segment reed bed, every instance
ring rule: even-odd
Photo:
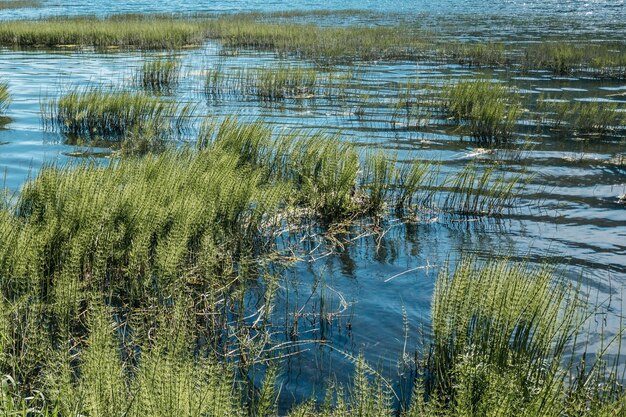
[[[146,15],[116,15],[102,19],[91,17],[59,17],[47,19],[0,22],[0,46],[30,48],[86,47],[104,50],[129,49],[177,49],[199,45],[207,39],[219,40],[227,49],[245,48],[273,52],[280,56],[288,56],[310,60],[321,65],[330,65],[360,61],[429,59],[434,61],[451,62],[474,67],[505,67],[514,65],[529,69],[549,69],[558,74],[580,73],[598,78],[623,79],[626,73],[626,48],[623,42],[592,42],[586,38],[564,41],[546,38],[524,47],[504,42],[472,42],[460,41],[444,32],[436,34],[412,25],[405,24],[382,26],[329,26],[297,22],[302,13],[286,14],[282,17],[275,14],[242,13],[224,16],[204,15],[188,16]],[[322,19],[325,13],[318,13],[317,18]]]
[[[511,137],[521,112],[521,106],[511,95],[507,87],[487,81],[477,80],[479,81],[462,81],[458,83],[449,85],[444,91],[445,101],[444,106],[449,115],[467,129],[470,135],[480,140],[487,141],[499,141]]]
[[[0,10],[14,9],[27,8],[36,8],[41,7],[41,2],[36,0],[8,0],[6,1],[0,1]]]
[[[178,84],[180,75],[180,62],[174,57],[163,58],[159,57],[154,59],[146,60],[141,68],[136,75],[136,80],[138,84],[148,91],[152,91],[157,93],[165,91],[169,91]]]
[[[118,90],[100,90],[92,87],[74,88],[59,98],[51,100],[41,106],[45,128],[56,130],[68,135],[90,138],[103,138],[113,140],[120,140],[132,134],[159,137],[169,136],[183,131],[188,123],[193,109],[191,105],[183,105],[141,92],[130,92]]]
[[[313,60],[322,63],[332,64],[357,60],[398,59],[413,58],[417,50],[423,49],[421,38],[410,27],[325,27],[309,24],[271,23],[259,21],[255,15],[240,14],[226,17],[221,17],[211,22],[208,36],[220,40],[228,48],[249,48],[274,52]]]
[[[626,75],[626,44],[615,42],[600,42],[592,43],[583,40],[579,42],[547,41],[529,45],[524,51],[524,64],[527,68],[538,69],[549,69],[560,75],[583,73],[600,78],[623,79]]]
[[[0,45],[8,47],[31,48],[53,48],[62,47],[108,49],[112,48],[158,50],[167,50],[197,45],[203,41],[205,32],[205,24],[193,19],[186,19],[161,16],[119,15],[101,19],[90,17],[60,17],[41,20],[29,20],[7,21],[0,22]]]
[[[510,174],[500,171],[494,166],[488,166],[480,170],[475,164],[469,164],[460,172],[448,178],[444,184],[448,187],[449,192],[442,204],[443,209],[465,215],[495,215],[502,214],[505,210],[513,207],[526,181],[524,173]]]
[[[208,70],[205,80],[205,94],[210,99],[217,99],[227,96],[255,97],[265,101],[276,101],[288,99],[310,99],[322,94],[326,94],[321,78],[315,69],[310,68],[281,65],[276,67],[246,68],[227,73],[219,69]]]
[[[11,101],[11,97],[8,84],[5,82],[1,82],[0,85],[0,115],[2,115],[7,109]]]
[[[541,113],[542,122],[550,127],[554,129],[566,129],[584,134],[599,134],[614,133],[626,129],[626,113],[620,105],[616,103],[604,102],[574,102],[559,100],[554,100],[542,97],[538,101],[538,109]]]
[[[588,304],[576,288],[559,282],[550,266],[536,267],[504,260],[480,262],[466,256],[451,271],[446,268],[438,275],[432,306],[433,341],[425,349],[410,401],[403,405],[394,405],[392,391],[386,382],[375,375],[361,357],[355,358],[356,368],[352,382],[346,389],[337,383],[328,387],[326,399],[319,404],[312,400],[296,406],[287,414],[292,417],[346,417],[353,415],[368,417],[399,415],[403,417],[432,416],[457,417],[488,415],[560,416],[568,415],[610,416],[623,414],[626,408],[625,390],[602,364],[604,358],[573,357],[568,347],[585,338],[580,326],[588,313]],[[50,347],[41,345],[43,341],[27,340],[31,348],[43,348],[35,395],[31,395],[14,377],[6,376],[0,388],[0,404],[4,413],[50,416],[93,415],[175,415],[185,417],[200,415],[230,416],[235,415],[277,416],[276,400],[279,371],[277,366],[267,367],[263,384],[257,389],[230,364],[212,355],[207,347],[194,342],[198,331],[192,299],[179,296],[147,313],[131,310],[124,315],[131,318],[120,325],[119,308],[104,304],[92,295],[83,316],[84,337]],[[10,325],[16,320],[16,302],[2,299],[1,324]],[[17,333],[7,332],[1,340],[4,348],[0,363],[11,356]],[[136,348],[127,352],[119,348],[129,343]],[[132,322],[132,336],[125,329]]]

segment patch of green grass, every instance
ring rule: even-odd
[[[610,78],[623,79],[626,75],[626,48],[624,44],[615,42],[609,43],[592,43],[583,40],[580,42],[546,41],[529,45],[525,50],[525,66],[534,69],[549,69],[558,74],[565,75],[579,72],[587,73],[600,78]]]
[[[365,60],[414,58],[415,52],[424,48],[420,36],[416,36],[414,30],[408,27],[326,27],[310,24],[270,23],[258,21],[257,16],[243,14],[218,18],[210,24],[209,36],[220,40],[228,48],[249,48],[276,52],[325,63],[349,62],[355,60]]]
[[[523,174],[515,174],[509,175],[505,172],[499,172],[496,166],[488,166],[480,170],[475,164],[469,164],[461,171],[448,178],[445,185],[448,187],[449,193],[445,198],[443,205],[444,210],[464,215],[500,215],[506,210],[512,208],[519,194],[522,190],[525,182]]]
[[[584,134],[603,133],[611,133],[626,129],[626,113],[618,103],[602,102],[581,102],[559,101],[541,98],[538,101],[538,109],[541,113],[544,123],[555,129],[566,129]]]
[[[11,97],[8,85],[6,82],[2,82],[1,84],[0,82],[0,115],[2,115],[7,109],[11,101]]]
[[[497,141],[507,139],[513,134],[515,126],[521,112],[521,105],[514,99],[506,86],[485,81],[464,81],[448,86],[444,91],[445,108],[452,118],[466,128],[470,135],[480,140],[489,141]]]
[[[116,48],[127,49],[161,49],[165,50],[197,45],[203,41],[204,37],[206,24],[193,19],[187,19],[159,16],[124,15],[101,19],[89,17],[61,17],[39,20],[0,21],[0,44],[8,47],[31,48],[41,47],[45,48],[68,47],[80,48],[91,47],[98,49]]]
[[[157,58],[146,60],[136,75],[137,83],[147,90],[158,93],[164,91],[169,91],[178,84],[180,73],[180,62],[175,58],[165,58],[157,57]]]
[[[218,69],[208,71],[205,80],[205,93],[211,100],[228,95],[233,95],[246,97],[250,96],[259,98],[260,100],[273,101],[288,99],[296,99],[313,98],[319,94],[323,94],[320,77],[313,68],[280,65],[276,67],[250,68],[240,69],[231,73],[226,73]]]
[[[41,2],[36,0],[8,0],[6,1],[0,1],[0,10],[12,9],[27,8],[36,8],[41,7]]]
[[[114,90],[101,90],[90,87],[74,89],[58,98],[43,104],[42,112],[45,126],[67,135],[88,138],[102,138],[113,141],[120,141],[132,135],[158,138],[171,135],[182,131],[189,120],[192,109],[191,105],[182,106],[173,101],[169,101],[146,93]]]

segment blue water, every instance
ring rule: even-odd
[[[190,2],[181,0],[159,1],[144,0],[95,2],[84,0],[69,1],[65,0],[58,1],[43,0],[41,9],[6,10],[0,12],[0,18],[17,18],[72,14],[91,14],[104,15],[118,13],[162,13],[197,12],[226,13],[248,11],[322,10],[361,9],[379,12],[394,12],[414,14],[424,13],[448,16],[452,14],[484,14],[513,17],[546,17],[573,18],[587,21],[612,22],[619,22],[626,20],[626,8],[623,0],[570,0],[566,1],[552,0],[504,0],[500,1],[480,0],[386,0],[379,1],[367,0],[317,1],[300,0],[296,1],[270,1],[260,0],[238,1],[219,0]]]

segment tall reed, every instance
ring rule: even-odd
[[[11,100],[11,97],[8,85],[6,82],[2,82],[1,84],[0,82],[0,115],[2,115],[6,111]]]
[[[180,63],[175,57],[167,58],[158,57],[154,59],[146,60],[141,68],[136,75],[137,83],[147,90],[157,92],[166,91],[176,86],[179,80],[180,72]]]
[[[116,90],[102,90],[91,87],[74,89],[60,97],[43,104],[42,111],[45,125],[50,128],[55,129],[65,134],[92,138],[102,137],[119,140],[132,133],[139,134],[166,136],[181,132],[189,122],[192,109],[192,105],[183,105],[141,92],[131,92]]]
[[[513,134],[516,123],[521,111],[521,106],[511,95],[507,87],[499,84],[495,84],[488,81],[462,81],[458,83],[449,85],[445,90],[445,106],[448,112],[454,120],[461,122],[463,127],[467,127],[470,134],[480,140],[490,141],[507,139]]]

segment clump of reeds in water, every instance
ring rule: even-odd
[[[225,72],[220,69],[209,70],[205,79],[205,93],[210,99],[214,99],[229,95],[242,96],[250,96],[267,101],[275,101],[287,99],[301,99],[314,98],[317,94],[322,94],[320,78],[315,70],[310,67],[280,65],[276,67],[246,68],[231,72]]]
[[[525,48],[525,63],[526,68],[543,69],[548,69],[560,75],[565,75],[580,72],[601,78],[623,79],[626,75],[626,49],[624,44],[619,42],[599,42],[591,43],[585,40],[576,43],[570,42],[548,41],[532,44]]]
[[[44,47],[48,48],[65,47],[83,48],[88,47],[100,49],[119,48],[132,49],[168,50],[200,44],[205,37],[207,20],[191,18],[179,18],[160,15],[138,15],[116,15],[102,19],[91,17],[58,17],[36,20],[16,20],[0,22],[0,44],[9,47]]]
[[[137,83],[147,90],[157,92],[169,91],[178,84],[180,75],[180,62],[174,57],[163,58],[159,57],[152,59],[147,59],[136,75]]]
[[[449,85],[444,92],[444,106],[450,116],[468,130],[471,136],[483,141],[495,141],[507,139],[512,136],[516,123],[521,112],[521,105],[512,97],[508,87],[487,81],[479,80],[477,81],[462,81],[458,83]]]
[[[36,0],[8,0],[6,1],[0,1],[0,10],[9,9],[28,8],[32,8],[41,7],[41,2]]]
[[[112,140],[121,140],[131,134],[140,135],[152,135],[158,137],[169,136],[182,131],[188,123],[192,109],[192,105],[184,105],[142,92],[133,92],[114,90],[101,90],[90,87],[77,88],[43,105],[44,124],[49,128],[57,130],[67,135],[90,138],[102,138]]]
[[[0,116],[6,111],[11,100],[11,97],[8,85],[6,82],[1,82],[0,85]]]
[[[443,202],[443,210],[465,215],[499,215],[513,207],[525,183],[524,174],[520,173],[515,174],[499,171],[496,166],[488,166],[481,169],[474,164],[469,164],[461,171],[448,178],[444,188],[449,191]]]
[[[308,24],[264,22],[259,19],[257,14],[241,14],[221,17],[210,23],[209,36],[220,40],[229,48],[251,48],[271,51],[283,55],[291,55],[302,58],[310,59],[323,64],[333,64],[351,62],[358,60],[397,59],[415,59],[418,51],[423,50],[424,34],[411,28],[400,25],[392,27],[365,27],[361,26],[327,27],[320,25]]]
[[[538,101],[538,109],[541,113],[542,118],[544,123],[555,129],[561,129],[566,128],[583,134],[604,133],[612,133],[626,129],[626,112],[616,103],[600,101],[582,102],[579,101],[573,102],[561,100],[556,100],[541,97]]]

